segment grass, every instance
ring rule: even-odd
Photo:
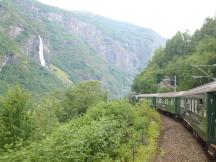
[[[50,67],[52,71],[55,75],[57,78],[58,78],[64,83],[70,86],[73,85],[73,82],[69,79],[70,77],[68,74],[59,68],[53,65],[50,65]]]
[[[158,113],[156,112],[154,112],[154,116],[155,115],[159,117],[157,120],[158,121],[152,120],[150,123],[150,124],[148,128],[148,133],[147,144],[139,146],[139,147],[135,155],[135,162],[150,162],[154,161],[158,152],[158,148],[159,140],[162,130],[162,126],[161,128],[162,123],[161,119]]]

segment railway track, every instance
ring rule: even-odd
[[[177,121],[172,118],[165,115],[161,114],[163,121],[163,134],[161,138],[160,146],[158,155],[156,158],[155,162],[212,162],[215,160],[210,159],[201,143],[196,139],[195,138],[192,133],[185,128],[182,124],[182,123]]]

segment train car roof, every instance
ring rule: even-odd
[[[188,96],[198,94],[210,92],[216,92],[216,81],[214,81],[209,83],[208,83],[198,87],[191,89],[187,91],[173,92],[164,93],[148,94],[141,94],[135,95],[140,98],[145,97],[173,97]]]
[[[216,81],[215,81],[208,83],[198,87],[192,89],[185,92],[182,96],[186,96],[190,95],[203,93],[210,92],[216,92]]]
[[[164,93],[160,93],[156,96],[159,97],[176,97],[180,96],[185,93],[185,91],[182,91],[178,92],[172,92]]]
[[[159,94],[139,94],[136,96],[140,98],[145,97],[155,97]]]
[[[150,97],[176,97],[180,96],[185,93],[185,91],[182,91],[178,92],[173,92],[163,93],[149,94],[141,94],[135,95],[139,98]]]

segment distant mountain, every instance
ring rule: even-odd
[[[69,85],[75,84],[83,80],[88,80],[92,79],[101,80],[112,96],[118,96],[128,90],[133,78],[140,70],[144,68],[151,57],[155,49],[164,45],[165,39],[150,29],[142,28],[128,23],[116,21],[90,13],[80,12],[70,12],[57,8],[48,6],[40,3],[35,0],[1,0],[0,5],[0,93],[5,91],[6,87],[16,84],[20,84],[32,91],[36,93],[44,93],[65,88]],[[43,52],[39,56],[39,51]]]
[[[216,66],[210,66],[216,64],[216,17],[212,18],[207,18],[201,28],[195,31],[195,32],[192,36],[186,32],[177,32],[175,36],[168,40],[165,47],[157,50],[146,68],[138,75],[136,77],[133,84],[133,90],[139,93],[151,93],[160,92],[173,91],[174,82],[173,81],[175,75],[177,78],[177,90],[187,90],[206,83],[213,81],[216,76]],[[165,78],[166,81],[169,77],[171,80],[171,86],[165,87],[159,87],[159,83],[161,84]],[[210,65],[208,66],[193,66],[191,65]]]

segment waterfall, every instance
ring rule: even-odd
[[[39,34],[39,57],[41,65],[41,66],[45,67],[46,63],[44,58],[43,47],[43,42],[41,37],[40,36]]]

